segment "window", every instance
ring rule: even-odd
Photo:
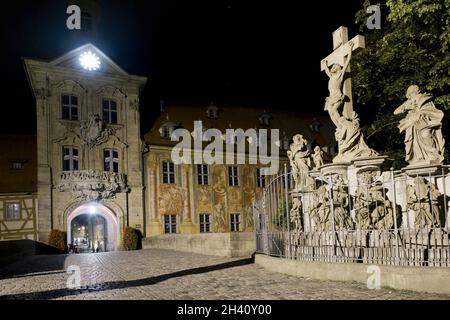
[[[229,166],[228,169],[229,182],[229,186],[237,186],[239,185],[238,172],[238,167],[234,166]]]
[[[176,233],[176,215],[172,215],[164,215],[164,229],[166,234],[175,233]]]
[[[77,96],[71,95],[62,95],[61,99],[62,111],[62,118],[66,120],[79,120],[78,109],[78,100]]]
[[[210,214],[200,214],[200,233],[209,233],[210,231]]]
[[[199,164],[201,165],[197,165],[198,183],[200,185],[208,185],[208,165],[204,164]]]
[[[212,101],[209,107],[208,105],[207,112],[207,117],[211,119],[218,119],[219,117],[219,109]]]
[[[264,110],[264,113],[259,116],[259,120],[260,124],[266,126],[270,126],[270,122],[272,118],[272,116]]]
[[[168,184],[174,184],[175,182],[175,167],[173,162],[169,161],[164,161],[162,162],[163,178],[163,183]]]
[[[23,169],[24,164],[21,162],[12,162],[12,169],[16,170],[20,170]]]
[[[119,166],[118,151],[114,149],[105,149],[104,152],[104,171],[106,171],[118,173],[119,171]]]
[[[21,218],[20,211],[20,204],[18,203],[7,203],[6,206],[5,211],[5,215],[4,219],[7,220],[18,220]]]
[[[262,175],[261,173],[261,169],[259,168],[256,169],[257,181],[257,187],[262,188],[266,187],[265,186],[265,175]]]
[[[168,126],[163,126],[161,129],[162,132],[161,135],[163,138],[170,138],[171,136],[172,128]]]
[[[114,100],[108,99],[103,99],[102,105],[103,107],[103,119],[106,123],[111,124],[117,124],[117,104]]]
[[[69,147],[63,147],[63,171],[74,171],[79,170],[79,149],[75,147],[67,146]]]
[[[240,231],[240,214],[236,213],[232,214],[231,215],[231,220],[230,218],[231,226],[231,232],[236,232]]]

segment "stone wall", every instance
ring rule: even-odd
[[[237,233],[216,233],[194,234],[172,234],[153,236],[143,240],[143,248],[153,248],[174,250],[208,255],[212,255],[224,257],[247,257],[252,255],[256,249],[254,233],[241,232]]]
[[[369,276],[368,270],[369,264],[328,263],[320,262],[313,262],[284,259],[257,254],[255,258],[255,262],[268,270],[295,276],[314,279],[341,281],[355,281],[366,284]],[[450,268],[443,268],[435,267],[431,268],[378,265],[380,272],[381,287],[389,287],[394,289],[450,294]]]

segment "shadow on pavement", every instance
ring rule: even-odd
[[[69,296],[74,296],[85,293],[92,292],[98,292],[118,289],[122,289],[143,286],[153,285],[166,280],[179,277],[204,273],[252,264],[254,263],[254,255],[253,257],[220,264],[183,270],[167,274],[134,280],[124,281],[112,281],[99,283],[86,286],[76,289],[58,289],[38,292],[4,295],[0,296],[0,300],[41,300],[54,299]]]

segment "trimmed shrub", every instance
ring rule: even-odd
[[[57,249],[63,253],[67,252],[67,244],[66,233],[60,230],[52,229],[49,235],[48,242],[49,246],[53,247]]]
[[[131,227],[126,227],[123,232],[123,246],[124,250],[136,250],[138,246],[139,238],[139,236],[137,230]]]

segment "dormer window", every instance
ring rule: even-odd
[[[161,125],[160,129],[159,130],[161,138],[170,139],[172,134],[174,131],[177,125],[169,120],[169,116],[167,114],[166,119],[167,121]]]
[[[266,126],[270,126],[270,122],[272,118],[272,116],[264,110],[264,113],[259,116],[259,120],[260,124]]]
[[[312,132],[317,133],[321,132],[320,131],[320,127],[322,126],[321,122],[320,122],[315,118],[313,118],[313,120],[309,126]]]
[[[211,103],[210,107],[209,105],[206,112],[209,119],[218,119],[219,117],[219,108],[211,102]]]

